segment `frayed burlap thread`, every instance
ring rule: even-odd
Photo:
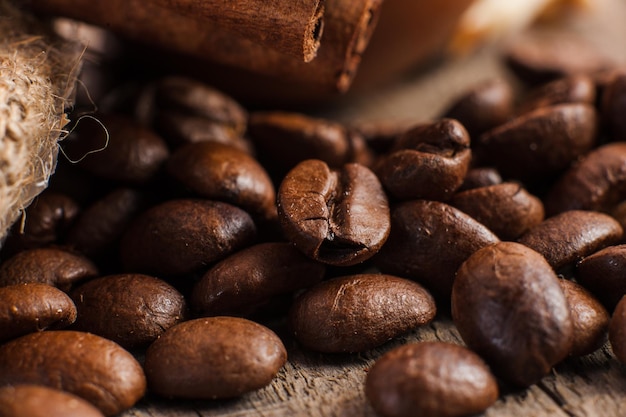
[[[74,45],[54,37],[45,25],[7,0],[0,0],[0,239],[5,238],[8,229],[37,195],[47,187],[48,181],[55,168],[58,151],[58,141],[66,134],[63,130],[68,121],[65,112],[71,101],[80,60],[80,50]]]

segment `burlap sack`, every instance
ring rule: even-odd
[[[70,44],[55,37],[46,25],[19,8],[16,3],[6,0],[0,0],[0,239],[4,239],[8,229],[20,216],[23,211],[48,184],[48,180],[55,168],[59,142],[67,133],[63,130],[67,123],[66,110],[71,104],[71,99],[79,70],[81,49],[78,45]]]

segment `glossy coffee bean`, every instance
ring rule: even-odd
[[[300,289],[310,287],[323,279],[326,270],[326,266],[305,256],[291,244],[286,242],[269,242],[252,246],[231,255],[218,263],[205,273],[192,290],[191,303],[195,311],[203,315],[243,314],[276,296],[293,292]]]
[[[609,211],[626,198],[626,177],[623,173],[626,162],[626,142],[616,142],[601,146],[591,151],[581,158],[581,160],[560,177],[558,181],[551,187],[545,199],[546,212],[551,215],[570,210],[582,210]]]
[[[409,331],[431,321],[437,312],[434,300],[428,291],[413,281],[388,275],[372,274],[359,274],[335,278],[321,283],[307,290],[295,300],[289,314],[290,327],[297,341],[308,349],[323,352],[359,352],[369,350]]]
[[[231,128],[238,134],[243,134],[246,128],[248,114],[242,106],[230,97],[215,88],[193,79],[179,76],[170,76],[158,80],[155,87],[155,99],[157,108],[163,110],[174,110],[189,115],[197,116]]]
[[[223,201],[240,207],[252,214],[265,219],[276,218],[276,197],[274,187],[269,176],[261,165],[247,153],[230,146],[208,142],[186,145],[173,153],[167,164],[167,172],[181,184],[197,195],[209,199]]]
[[[350,130],[341,124],[329,120],[312,117],[299,113],[271,111],[267,112],[255,112],[250,116],[248,134],[265,166],[280,174],[284,174],[301,162],[310,159],[318,159],[325,162],[332,168],[339,168],[347,163],[357,162],[366,165],[370,157],[368,149],[364,142],[363,137],[354,130]]]
[[[0,415],[7,417],[105,417],[98,409],[88,402],[79,397],[69,393],[43,386],[33,385],[13,385],[0,387]]]
[[[476,137],[484,132],[508,121],[513,115],[515,94],[511,85],[504,80],[495,78],[484,81],[474,86],[456,98],[443,113],[443,117],[454,119],[458,120],[467,130],[471,137]]]
[[[626,123],[623,116],[626,106],[626,72],[621,72],[613,75],[607,84],[602,99],[601,106],[601,110],[610,133],[610,139],[613,141],[626,141]]]
[[[470,141],[469,135],[463,126],[457,121],[443,118],[440,122],[415,126],[397,139],[391,151],[386,155],[380,158],[375,165],[374,169],[384,187],[395,199],[402,200],[420,199],[445,200],[449,199],[462,183],[469,168],[471,158]]]
[[[495,168],[489,167],[479,167],[475,168],[470,168],[464,179],[462,184],[457,191],[458,192],[476,188],[489,186],[499,184],[503,182],[503,180],[499,172]]]
[[[527,181],[535,181],[543,179],[547,176],[554,175],[569,167],[572,162],[586,153],[595,145],[597,138],[597,116],[594,108],[586,104],[561,104],[553,106],[540,108],[522,115],[481,135],[476,142],[477,152],[484,154],[488,163],[492,164],[506,177]]]
[[[286,362],[287,353],[280,339],[270,330],[264,326],[242,318],[219,316],[188,321],[172,327],[151,345],[146,354],[145,368],[150,389],[156,394],[169,398],[205,399],[232,398],[261,388],[269,384]]]
[[[4,287],[0,287],[0,303],[3,307],[0,311],[0,343],[29,333],[51,329],[60,329],[71,325],[76,319],[77,312],[74,304],[70,297],[60,290],[50,285],[37,283],[30,283],[26,284],[18,284]]]
[[[365,395],[377,414],[383,417],[408,417],[412,416],[447,417],[458,417],[476,414],[486,410],[497,400],[499,393],[497,381],[481,358],[470,350],[461,346],[440,342],[422,342],[409,344],[391,350],[378,359],[367,374],[365,386]]]
[[[341,169],[333,170],[321,160],[308,160],[299,164],[285,176],[280,186],[277,199],[279,219],[283,232],[287,239],[306,255],[321,262],[338,266],[346,266],[358,264],[372,257],[381,247],[387,238],[390,229],[388,201],[380,183],[374,173],[364,166],[357,164],[346,164]]]
[[[93,333],[114,341],[127,349],[147,346],[169,328],[186,319],[187,311],[185,299],[173,286],[157,278],[139,274],[117,274],[97,278],[77,287],[70,293],[78,311],[78,319],[72,329]]]
[[[624,272],[626,269],[626,245],[620,244],[621,245],[610,246],[596,252],[584,258],[576,265],[575,276],[577,281],[599,299],[609,311],[613,311],[618,302],[626,293],[626,276]]]
[[[581,103],[594,105],[596,100],[596,86],[593,79],[589,76],[584,74],[577,74],[555,80],[540,86],[529,92],[517,110],[520,114],[544,107],[567,103]]]
[[[105,195],[83,211],[69,230],[65,243],[87,256],[98,256],[110,250],[117,243],[132,220],[143,209],[145,202],[140,192],[130,188],[118,188]]]
[[[567,302],[554,271],[540,254],[516,242],[501,242],[481,249],[468,258],[459,268],[452,292],[452,315],[454,322],[466,345],[489,363],[493,371],[506,380],[518,386],[526,387],[538,381],[571,352],[574,329]]]
[[[594,296],[580,285],[572,281],[560,278],[559,283],[568,303],[574,329],[573,343],[570,354],[572,356],[580,356],[590,354],[602,347],[607,338],[610,316],[608,312]]]
[[[609,328],[609,340],[613,352],[618,360],[622,363],[626,363],[626,297],[622,297],[617,304],[610,321]]]
[[[558,271],[565,267],[572,266],[583,258],[605,247],[615,244],[621,240],[623,235],[623,230],[618,222],[610,216],[598,212],[578,210],[571,210],[548,218],[531,229],[519,238],[519,242],[542,254],[553,268]]]
[[[120,249],[121,259],[126,271],[147,273],[158,276],[165,275],[180,275],[192,272],[221,259],[233,252],[251,244],[256,237],[256,227],[248,213],[234,206],[225,203],[206,200],[183,199],[168,201],[152,207],[133,221],[122,238]]]
[[[92,334],[65,330],[32,333],[13,340],[0,346],[0,385],[33,384],[46,386],[74,394],[92,403],[105,415],[112,416],[132,407],[145,393],[146,382],[142,367],[132,355],[113,342]]]
[[[74,285],[80,281],[94,277],[98,274],[98,269],[89,259],[81,255],[55,248],[40,248],[23,251],[4,261],[0,266],[0,286],[4,286],[22,283],[42,283],[57,287],[66,293]]]
[[[64,143],[64,150],[71,160],[78,161],[78,166],[102,179],[130,184],[144,184],[157,173],[161,166],[169,156],[169,151],[163,139],[150,129],[143,126],[129,117],[120,115],[98,115],[98,119],[102,124],[91,121],[81,122],[76,131],[76,137],[70,138]]]
[[[51,245],[61,241],[80,212],[78,204],[71,198],[63,194],[48,191],[44,191],[25,209],[24,223],[18,220],[13,226],[4,245],[14,252]]]
[[[526,191],[523,186],[517,183],[506,182],[500,184],[472,189],[455,194],[450,203],[457,208],[466,213],[487,227],[502,240],[514,240],[544,220],[544,208],[540,199]]]
[[[392,210],[391,219],[391,232],[389,238],[375,259],[376,265],[385,273],[413,279],[421,283],[438,297],[449,299],[455,275],[458,268],[469,256],[482,247],[498,242],[500,240],[488,228],[461,211],[445,203],[422,200],[401,203]]]

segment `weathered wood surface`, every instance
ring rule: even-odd
[[[270,386],[236,400],[211,402],[207,401],[180,402],[148,397],[119,417],[237,417],[250,416],[373,417],[377,416],[364,398],[363,385],[367,370],[380,355],[389,349],[402,343],[435,340],[463,343],[449,318],[439,316],[434,322],[380,348],[364,354],[352,355],[327,355],[302,351],[287,335],[284,329],[276,329],[285,341],[289,351],[289,362]],[[538,383],[525,390],[512,390],[502,386],[500,400],[482,415],[488,417],[621,417],[626,416],[626,367],[616,360],[607,344],[594,354],[579,358],[568,358]],[[415,78],[370,95],[364,99],[331,110],[326,116],[345,121],[378,120],[420,121],[434,116],[455,93],[479,80],[495,76],[505,75],[496,54],[488,50],[484,50],[474,56],[456,61]],[[578,35],[584,35],[619,62],[626,63],[625,41],[626,35],[626,2],[622,0],[596,0],[602,4],[596,17],[572,24]]]
[[[450,318],[440,317],[433,322],[379,348],[363,354],[330,355],[302,351],[282,330],[276,329],[286,342],[289,350],[289,361],[272,384],[265,388],[236,400],[222,401],[192,401],[186,402],[147,398],[131,410],[123,413],[121,417],[198,417],[221,416],[228,417],[251,416],[277,417],[281,416],[342,417],[375,417],[376,415],[365,399],[363,385],[367,372],[377,357],[398,344],[436,340],[463,344]],[[581,358],[569,358],[555,368],[551,374],[526,390],[512,390],[502,386],[501,399],[482,415],[486,417],[506,416],[517,417],[547,416],[570,417],[623,417],[626,413],[626,366],[620,364],[613,355],[608,344],[595,353]]]

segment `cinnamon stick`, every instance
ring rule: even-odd
[[[326,90],[344,92],[349,88],[360,63],[361,55],[365,49],[376,24],[383,0],[326,0],[324,17],[325,23],[324,36],[319,49],[317,58],[308,63],[289,55],[267,48],[236,33],[208,24],[200,18],[182,15],[149,0],[110,0],[106,2],[95,2],[91,0],[30,0],[30,4],[36,11],[73,18],[106,27],[130,39],[205,60],[302,85],[313,85]]]
[[[308,62],[315,58],[323,31],[324,0],[232,0],[228,1],[220,0],[153,0],[153,2],[174,13],[200,20],[222,28],[260,45],[297,58],[302,58],[304,62]]]

